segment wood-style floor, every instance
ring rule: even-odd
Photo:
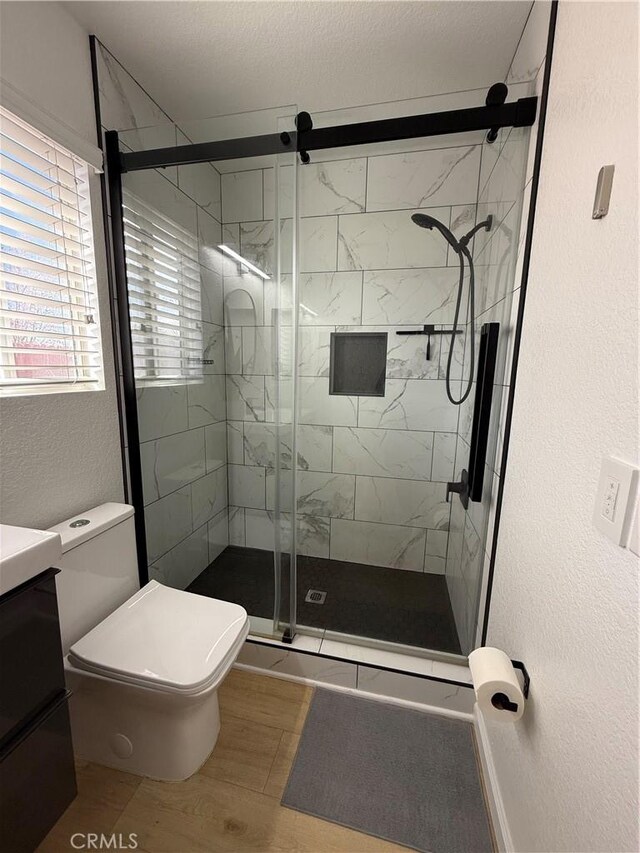
[[[73,833],[121,833],[125,844],[129,833],[137,833],[138,849],[147,853],[190,853],[194,851],[286,851],[363,853],[406,850],[397,846],[317,818],[282,807],[280,803],[314,689],[304,685],[233,669],[220,689],[221,731],[215,750],[199,772],[183,783],[156,782],[93,764],[79,763],[78,770],[79,794],[37,850],[47,853],[73,850],[69,839]]]

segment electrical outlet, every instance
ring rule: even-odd
[[[621,547],[628,547],[633,517],[636,510],[637,500],[639,472],[637,467],[613,457],[604,457],[602,464],[598,485],[593,521],[597,529]]]

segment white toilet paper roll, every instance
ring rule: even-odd
[[[515,721],[521,718],[524,711],[525,697],[510,659],[502,650],[490,647],[482,647],[471,652],[468,659],[478,706],[486,718],[504,721]]]

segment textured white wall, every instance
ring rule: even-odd
[[[637,657],[638,561],[631,552],[618,548],[594,529],[591,519],[601,457],[608,452],[637,462],[638,234],[638,8],[635,3],[560,3],[527,301],[488,640],[526,663],[532,676],[532,694],[524,720],[516,727],[490,727],[490,743],[516,851],[638,851],[637,820]],[[598,167],[615,162],[616,169],[610,214],[600,222],[590,218]]]
[[[40,527],[49,526],[85,509],[110,500],[123,500],[123,490],[105,257],[100,200],[99,179],[95,178],[92,186],[96,258],[105,367],[106,391],[7,398],[0,401],[0,517],[3,523]],[[9,2],[1,5],[1,30],[0,75],[33,102],[65,123],[81,137],[95,145],[96,137],[88,36],[64,8],[55,2],[33,3]]]

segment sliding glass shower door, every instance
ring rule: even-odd
[[[528,128],[503,129],[491,145],[479,131],[311,151],[306,163],[293,149],[295,107],[120,134],[122,151],[226,140],[239,151],[218,160],[127,172],[122,176],[127,318],[132,357],[133,413],[129,412],[131,480],[139,480],[149,576],[190,591],[243,604],[251,616],[253,633],[289,639],[296,633],[310,633],[326,641],[377,645],[400,651],[464,655],[476,644],[491,545],[487,536],[499,478],[500,432],[517,303],[516,262],[522,212]],[[469,92],[314,116],[314,127],[328,127],[476,106],[480,94]],[[475,315],[468,315],[469,271],[463,279],[462,310],[454,327],[459,290],[459,240],[491,217],[465,244],[476,268]],[[490,383],[479,382],[480,342],[491,323],[498,342]],[[478,399],[487,410],[485,460],[476,465]],[[256,137],[271,133],[286,153],[256,156]],[[471,469],[485,481],[463,505],[457,492]],[[471,372],[472,328],[475,332],[473,384],[464,405],[454,405]]]
[[[138,434],[140,469],[131,468],[131,478],[141,478],[147,554],[148,577],[175,587],[240,603],[250,612],[253,633],[281,636],[289,625],[292,545],[294,365],[295,197],[295,152],[128,172],[122,176],[122,205],[128,310],[135,399],[135,419],[128,418],[131,431]],[[292,132],[294,107],[194,123],[120,133],[121,151],[183,145],[203,140],[240,140],[257,134]]]

